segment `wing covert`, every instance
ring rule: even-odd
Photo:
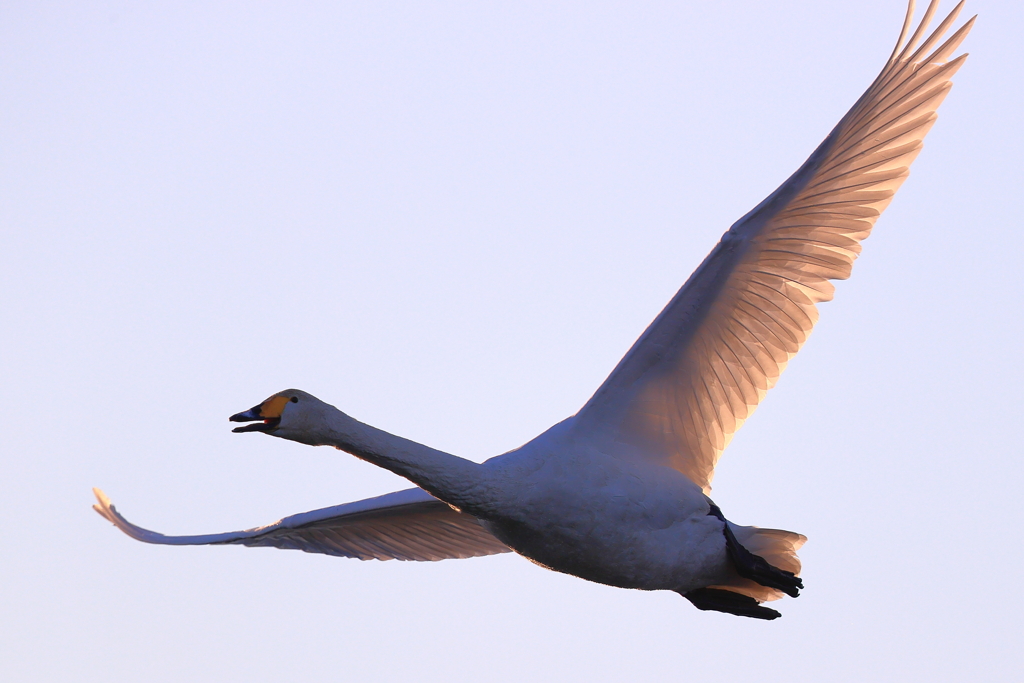
[[[829,280],[849,278],[853,262],[877,219],[906,177],[956,72],[967,55],[950,58],[974,23],[973,17],[940,44],[963,5],[962,1],[918,47],[939,3],[932,0],[919,27],[904,45],[915,7],[912,0],[894,52],[878,77],[804,164],[770,196],[733,225],[575,418],[580,433],[612,440],[643,457],[677,468],[708,492],[719,455],[770,388],[808,336],[818,317],[816,303],[831,300],[834,288]]]

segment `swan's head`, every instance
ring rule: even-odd
[[[251,422],[252,424],[234,428],[234,433],[251,432],[261,432],[271,435],[313,445],[324,444],[323,438],[327,425],[329,411],[338,412],[333,407],[305,392],[293,389],[289,389],[275,394],[249,410],[232,415],[229,420],[233,422]]]

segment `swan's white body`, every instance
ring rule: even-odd
[[[577,415],[565,420],[518,449],[477,464],[367,426],[303,391],[283,391],[231,420],[260,422],[235,431],[258,431],[312,445],[330,445],[404,476],[421,488],[298,515],[249,531],[203,536],[168,537],[136,527],[121,517],[100,491],[97,510],[129,535],[152,543],[266,545],[361,558],[432,560],[514,551],[546,567],[612,586],[681,592],[699,607],[763,618],[779,615],[755,604],[797,592],[800,565],[795,553],[805,538],[792,532],[736,526],[726,521],[707,496],[718,457],[805,340],[817,318],[816,304],[832,297],[831,279],[847,278],[863,241],[903,180],[965,55],[950,60],[974,19],[939,44],[957,16],[959,5],[928,38],[923,34],[938,5],[932,1],[921,24],[906,43],[913,1],[896,50],[877,79],[801,168],[764,201],[732,227]]]
[[[677,471],[623,456],[621,449],[603,448],[575,437],[572,417],[513,452],[484,462],[488,501],[498,502],[497,509],[480,514],[494,535],[517,552],[548,568],[622,588],[663,589],[685,592],[695,588],[727,582],[734,574],[728,564],[722,520],[709,515],[709,504],[700,487]]]

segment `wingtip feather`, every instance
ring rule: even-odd
[[[117,512],[116,508],[105,493],[97,488],[92,488],[98,502],[92,506],[95,511],[121,531],[130,537],[140,541],[151,543],[162,543],[162,535],[137,526],[129,522]]]
[[[94,487],[92,491],[98,502],[93,504],[92,508],[105,519],[116,525],[117,524],[111,513],[113,506],[109,498],[101,489]]]

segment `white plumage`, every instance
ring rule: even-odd
[[[200,536],[165,536],[131,525],[98,489],[96,510],[134,539],[159,544],[234,544],[288,548],[363,559],[440,560],[515,551],[546,567],[617,587],[679,591],[698,607],[766,619],[779,615],[758,603],[798,593],[800,564],[795,554],[805,537],[791,532],[732,525],[707,497],[718,457],[808,336],[817,318],[817,303],[833,298],[832,279],[848,278],[862,243],[904,179],[966,54],[950,59],[973,24],[973,18],[946,38],[963,2],[926,38],[925,33],[939,2],[933,0],[909,41],[913,2],[894,52],[875,81],[803,165],[770,196],[735,223],[580,411],[516,450],[477,464],[377,430],[298,390],[283,391],[231,420],[254,423],[234,431],[258,431],[312,445],[331,445],[406,477],[420,488],[288,517],[273,525],[247,531]]]

